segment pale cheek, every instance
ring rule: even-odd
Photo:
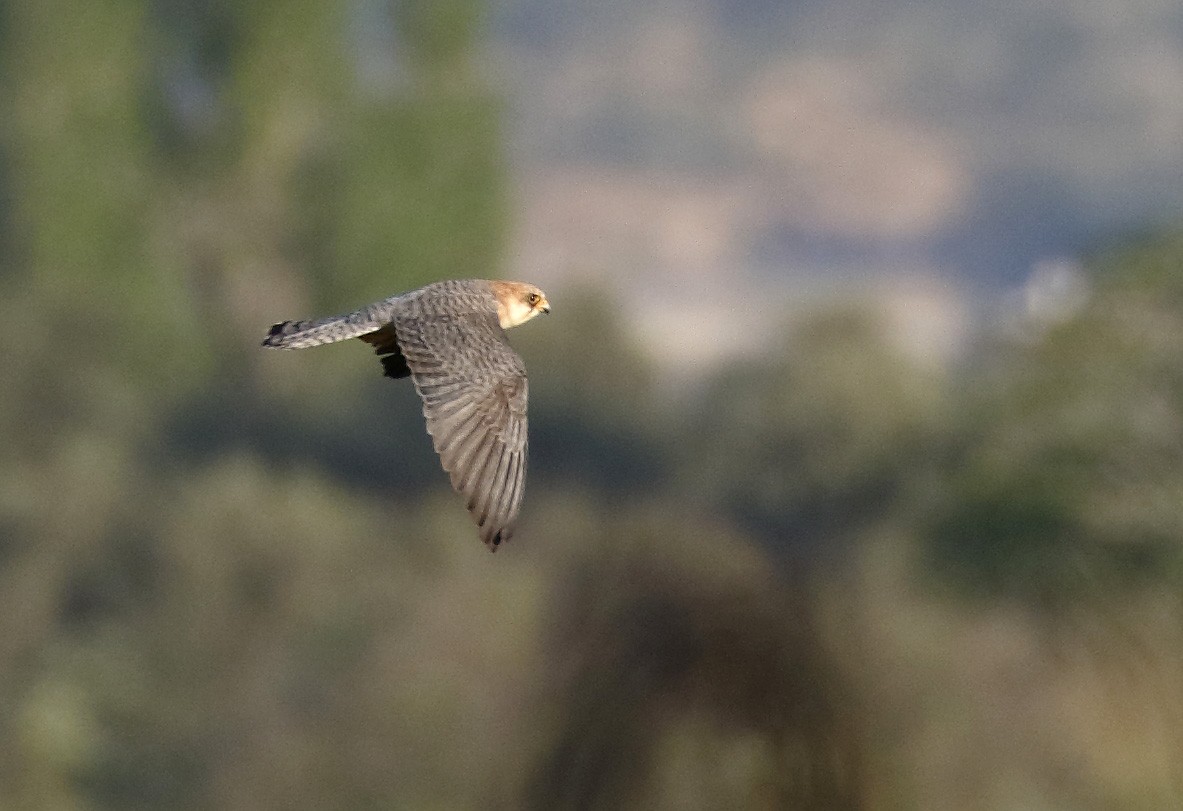
[[[513,302],[506,307],[504,313],[500,315],[500,321],[503,329],[507,329],[514,326],[520,325],[533,316],[535,312],[531,307],[519,302]]]

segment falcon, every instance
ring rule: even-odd
[[[272,326],[262,343],[269,348],[298,349],[357,338],[371,345],[380,359],[386,376],[396,379],[410,377],[422,401],[427,430],[454,489],[467,499],[467,508],[478,527],[481,539],[492,552],[512,536],[522,499],[526,468],[527,434],[527,377],[522,359],[507,343],[505,331],[550,310],[548,299],[537,286],[519,282],[478,280],[447,280],[384,299],[347,314],[311,320],[281,322]]]

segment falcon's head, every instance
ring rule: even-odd
[[[498,313],[500,325],[505,330],[526,322],[538,314],[550,312],[550,305],[544,293],[535,285],[518,282],[496,281],[491,283],[498,302]]]

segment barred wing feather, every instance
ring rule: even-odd
[[[505,341],[495,313],[466,313],[442,317],[420,318],[409,316],[396,317],[394,327],[400,349],[421,399],[428,432],[454,488],[466,498],[468,510],[478,526],[481,539],[493,550],[511,537],[522,499],[526,468],[528,387],[523,361]]]

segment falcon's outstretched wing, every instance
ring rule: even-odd
[[[467,499],[467,507],[478,526],[481,538],[493,551],[512,535],[522,498],[526,467],[527,431],[527,381],[523,361],[506,342],[495,310],[447,313],[428,316],[405,313],[396,314],[393,326],[402,355],[422,400],[429,434],[455,489]]]

